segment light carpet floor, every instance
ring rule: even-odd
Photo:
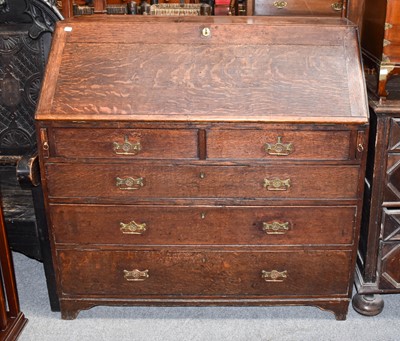
[[[314,307],[176,307],[172,308],[148,307],[97,307],[81,312],[76,320],[69,321],[61,320],[60,313],[50,311],[42,264],[15,252],[13,255],[21,309],[29,321],[18,340],[23,341],[90,341],[113,340],[170,341],[220,341],[227,340],[231,341],[276,340],[282,341],[297,340],[386,341],[400,341],[400,295],[385,295],[385,308],[380,315],[373,317],[365,317],[355,312],[350,305],[347,321],[336,321],[333,314]]]

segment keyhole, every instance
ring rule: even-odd
[[[209,37],[211,33],[211,31],[209,27],[204,27],[202,30],[202,36],[205,37]]]

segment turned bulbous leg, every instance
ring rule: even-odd
[[[365,295],[357,294],[352,298],[352,303],[354,310],[363,315],[369,316],[373,316],[377,315],[382,312],[384,306],[384,302],[381,296],[382,295],[371,295],[373,294]]]

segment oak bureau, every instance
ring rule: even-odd
[[[62,318],[74,319],[79,311],[98,305],[312,305],[334,312],[337,319],[345,319],[351,295],[359,230],[368,129],[368,110],[355,25],[344,19],[239,17],[177,18],[97,16],[62,22],[57,26],[36,114],[42,174]]]

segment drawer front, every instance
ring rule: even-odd
[[[388,24],[388,28],[385,31],[385,39],[389,41],[386,43],[388,47],[393,44],[399,46],[400,44],[400,39],[399,35],[400,31],[400,23],[392,24],[386,23]],[[396,56],[399,57],[399,55]]]
[[[388,150],[391,152],[400,152],[400,119],[394,118],[393,117],[390,121],[390,129],[388,146]]]
[[[186,296],[214,296],[245,295],[268,296],[309,296],[346,294],[348,289],[351,255],[351,251],[301,251],[267,252],[225,251],[211,252],[169,251],[165,250],[151,251],[59,250],[57,254],[61,271],[60,275],[62,295],[92,295],[130,297],[145,295],[158,296],[169,295]]]
[[[193,159],[198,157],[198,143],[197,130],[193,129],[114,129],[89,129],[57,128],[52,131],[52,138],[55,149],[55,156],[69,158],[90,158],[143,159],[147,158],[152,159],[174,159],[178,158],[189,159]]]
[[[383,46],[383,52],[384,58],[387,62],[392,63],[400,63],[400,0],[392,0],[387,2],[387,10],[385,22],[385,29]]]
[[[399,241],[400,243],[400,209],[389,209],[385,208],[383,209],[382,218],[382,232],[383,240],[386,241]]]
[[[400,153],[390,153],[387,158],[386,182],[386,185],[384,189],[383,201],[387,203],[383,204],[392,204],[400,201]]]
[[[266,16],[264,15],[283,16],[287,15],[294,16],[298,15],[307,16],[341,16],[343,9],[343,1],[337,0],[283,0],[285,1],[268,0],[264,1],[256,0],[255,2],[254,15],[259,15]]]
[[[386,18],[386,23],[396,24],[400,25],[400,0],[390,0],[387,5]]]
[[[274,131],[252,130],[212,130],[207,133],[207,157],[210,159],[229,159],[233,158],[248,159],[280,159],[284,160],[288,159],[313,160],[348,160],[355,152],[350,153],[350,131]]]
[[[384,54],[386,60],[390,61],[390,63],[400,63],[400,42],[394,41],[392,41],[392,42],[383,48],[383,56]],[[393,34],[398,34],[400,31],[400,30],[396,30],[398,31]]]
[[[380,271],[380,275],[379,288],[384,289],[400,291],[400,242],[381,242],[380,249],[380,258],[381,262]]]
[[[46,169],[49,197],[94,198],[98,201],[102,198],[124,199],[129,198],[133,200],[142,198],[230,198],[251,199],[255,198],[288,199],[298,198],[305,199],[357,199],[359,166],[315,166],[311,167],[297,166],[275,166],[271,165],[262,167],[238,166],[195,166],[153,165],[93,164],[47,164]]]
[[[356,211],[356,207],[250,207],[197,207],[151,206],[51,205],[50,210],[53,233],[56,243],[91,244],[110,244],[165,245],[296,245],[302,244],[315,245],[352,244],[354,232],[354,222]]]

